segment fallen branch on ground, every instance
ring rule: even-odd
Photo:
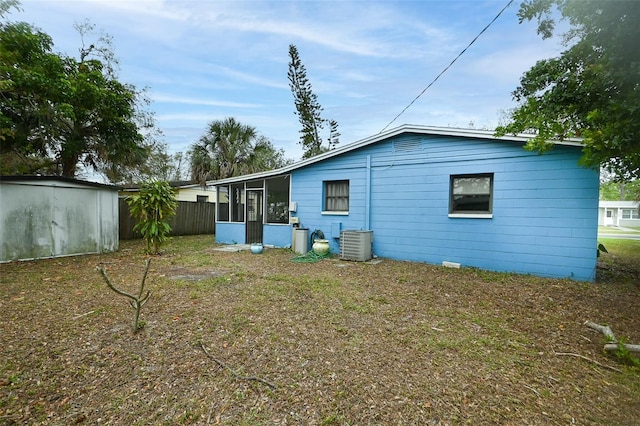
[[[95,311],[92,310],[92,311],[87,312],[83,314],[78,315],[73,318],[73,320],[76,320],[83,317],[91,314],[95,312]]]
[[[617,340],[612,330],[609,326],[605,325],[605,326],[594,323],[590,321],[585,321],[584,325],[588,326],[587,327],[600,332],[606,336],[612,343],[617,343]]]
[[[224,369],[228,370],[233,376],[239,379],[249,381],[256,381],[264,384],[270,388],[274,390],[278,387],[276,385],[266,380],[259,377],[253,376],[243,376],[238,373],[224,363],[213,356],[209,353],[203,343],[199,343],[206,356],[213,360],[217,364]]]
[[[640,353],[640,345],[638,344],[629,344],[623,343],[625,344],[617,343],[612,343],[608,344],[604,344],[604,350],[609,351],[616,351],[620,349],[620,347],[624,347],[627,351]]]
[[[619,342],[615,336],[612,330],[609,326],[605,326],[594,323],[590,321],[585,321],[585,325],[590,328],[600,332],[608,339],[608,343],[604,345],[604,351],[618,351],[622,347],[626,349],[627,351],[640,353],[640,344],[628,344]]]
[[[571,356],[583,359],[584,360],[591,362],[601,367],[609,369],[613,371],[619,372],[623,372],[621,370],[611,366],[603,364],[597,361],[582,355],[577,354],[573,353],[559,353],[554,351],[555,356]]]

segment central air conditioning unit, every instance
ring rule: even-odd
[[[340,254],[342,259],[358,261],[366,261],[372,258],[373,231],[345,230],[340,232]]]

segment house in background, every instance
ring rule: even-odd
[[[598,211],[599,171],[578,166],[582,145],[576,140],[555,143],[554,149],[541,155],[522,148],[531,136],[524,135],[496,138],[488,131],[405,125],[276,170],[212,182],[218,189],[218,208],[216,222],[216,241],[222,243],[261,243],[291,248],[296,225],[318,235],[318,230],[329,240],[331,252],[344,254],[346,236],[359,235],[351,231],[364,231],[375,255],[393,259],[432,263],[591,281],[595,280]]]
[[[203,202],[216,203],[216,190],[214,186],[206,185],[202,185],[193,181],[170,181],[170,186],[176,190],[176,201]],[[121,196],[125,197],[139,192],[140,185],[136,184],[130,184],[128,185],[122,185]]]
[[[121,187],[52,176],[1,176],[0,184],[0,261],[8,261],[116,251],[119,245],[118,232],[118,191]]]
[[[599,201],[598,226],[628,227],[633,228],[640,228],[639,202],[633,201]]]
[[[214,186],[204,185],[190,181],[188,182],[171,182],[172,186],[177,190],[176,197],[177,201],[201,202],[212,203],[216,203],[216,190]]]

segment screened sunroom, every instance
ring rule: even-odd
[[[217,212],[216,227],[217,241],[224,243],[263,243],[266,235],[282,235],[290,245],[289,208],[290,182],[290,175],[281,175],[273,177],[217,185]],[[275,240],[280,241],[281,237]]]

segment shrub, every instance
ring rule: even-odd
[[[141,233],[147,244],[147,252],[151,254],[159,254],[160,247],[168,238],[171,227],[169,224],[170,219],[175,215],[177,207],[175,192],[168,182],[153,180],[147,182],[142,185],[138,194],[127,198],[127,202],[130,208],[131,215],[139,221],[133,229]]]

